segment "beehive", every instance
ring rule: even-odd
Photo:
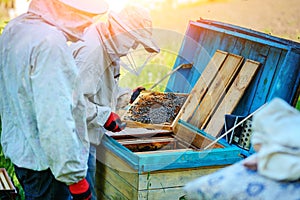
[[[191,69],[180,69],[169,78],[166,93],[188,94],[187,100],[172,123],[156,125],[138,122],[138,126],[126,130],[122,133],[112,133],[105,135],[102,142],[97,148],[97,183],[99,199],[126,199],[130,200],[141,199],[178,199],[184,194],[182,188],[187,182],[195,178],[209,173],[243,159],[241,154],[246,155],[252,150],[246,152],[234,145],[230,145],[221,140],[210,149],[203,151],[206,146],[215,140],[222,127],[224,114],[231,113],[239,115],[248,115],[273,98],[280,97],[291,103],[299,96],[300,58],[300,44],[247,29],[219,22],[204,20],[190,22],[175,64],[174,68],[183,63],[195,63]],[[232,76],[223,76],[229,73],[223,73],[221,69],[225,71],[230,70]],[[217,129],[211,129],[212,125],[216,125]],[[200,116],[200,120],[196,116]]]

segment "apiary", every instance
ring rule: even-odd
[[[254,31],[228,24],[206,20],[199,20],[190,22],[175,64],[174,68],[185,63],[194,63],[192,68],[186,68],[180,69],[170,77],[166,91],[162,93],[146,91],[139,96],[122,118],[127,124],[127,128],[119,133],[107,132],[97,150],[97,162],[96,185],[99,199],[124,199],[128,200],[165,199],[178,199],[185,194],[182,189],[185,184],[195,178],[210,173],[241,160],[251,152],[251,148],[244,149],[234,144],[229,144],[224,140],[216,140],[223,130],[225,114],[249,115],[265,103],[275,97],[281,97],[292,104],[299,95],[300,59],[300,44]]]

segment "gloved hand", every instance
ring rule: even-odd
[[[141,91],[146,90],[144,87],[140,86],[136,88],[133,90],[132,96],[131,94],[130,104],[132,104],[134,101],[139,95]]]
[[[73,200],[90,200],[92,196],[89,184],[86,179],[82,179],[82,180],[77,183],[76,183],[69,185],[69,189],[71,194],[73,198]]]
[[[121,131],[126,127],[126,123],[122,123],[120,118],[116,113],[112,112],[111,113],[108,119],[104,125],[104,127],[105,129],[113,132],[117,132]]]

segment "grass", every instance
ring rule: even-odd
[[[118,84],[122,87],[128,87],[133,89],[139,86],[143,86],[147,89],[148,89],[155,84],[155,83],[160,82],[157,87],[153,88],[154,90],[162,92],[164,91],[168,81],[169,77],[169,76],[165,77],[165,76],[172,68],[174,64],[176,58],[176,54],[170,54],[170,53],[166,51],[162,51],[162,52],[154,57],[153,58],[149,63],[147,63],[140,73],[136,72],[137,73],[133,73],[127,70],[121,69],[120,83]]]
[[[296,106],[296,110],[297,108],[300,112],[300,96],[299,94],[298,100]]]

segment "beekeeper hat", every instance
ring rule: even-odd
[[[76,9],[80,10],[93,14],[103,14],[107,12],[109,7],[107,2],[104,0],[58,0],[61,2]]]
[[[118,13],[111,12],[111,16],[115,19],[120,26],[121,26],[133,36],[140,43],[141,43],[148,52],[152,53],[156,52],[157,54],[160,50],[161,49],[157,46],[152,37],[152,22],[150,14],[148,10],[142,7],[135,5],[127,5]]]

